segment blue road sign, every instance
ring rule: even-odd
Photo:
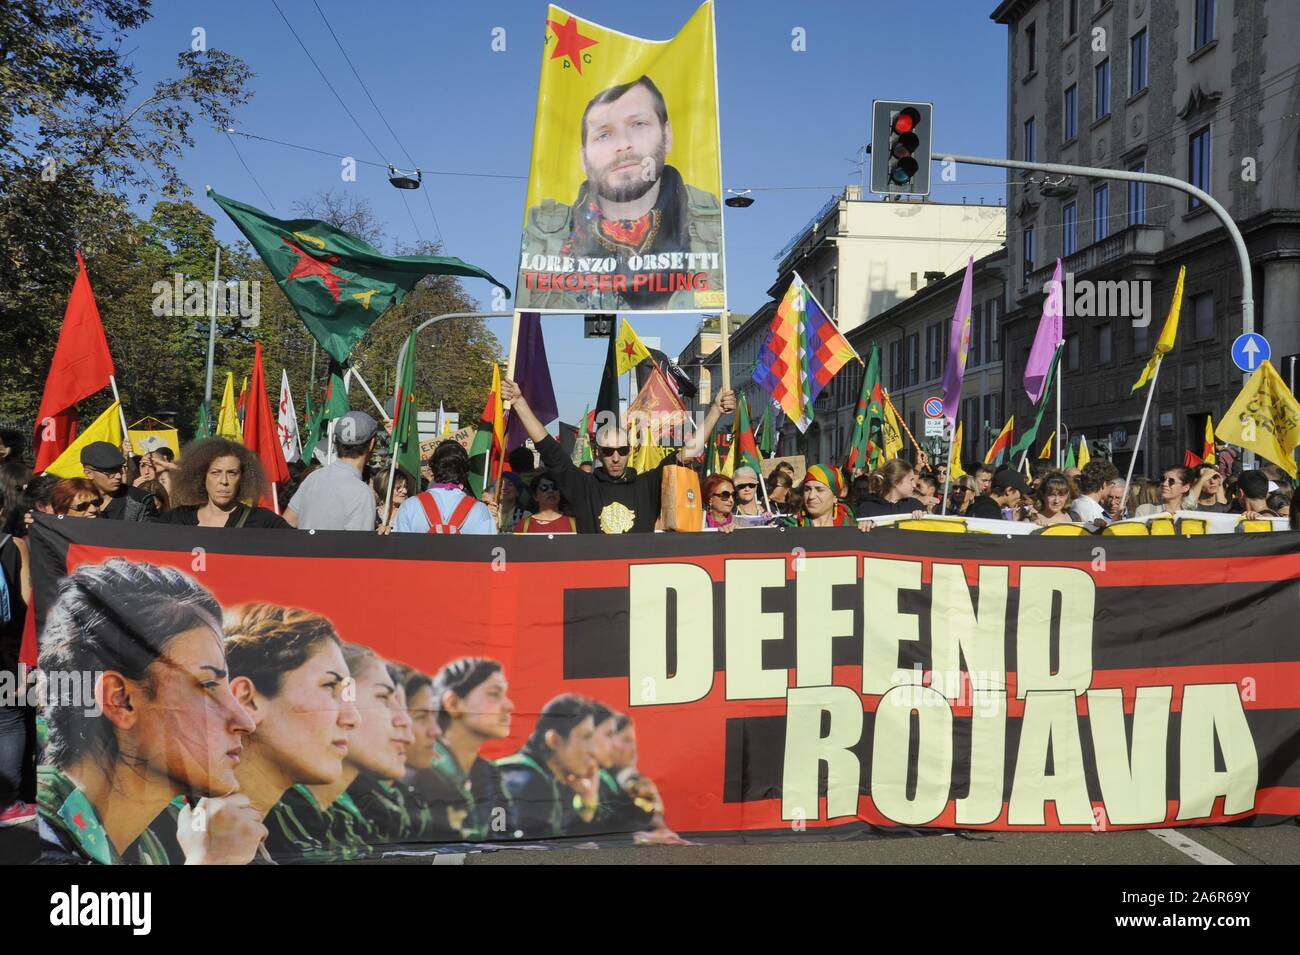
[[[923,407],[925,416],[929,418],[940,418],[943,414],[943,406],[942,399],[935,397],[930,397],[925,402]]]
[[[1245,372],[1253,372],[1257,370],[1262,362],[1270,359],[1271,351],[1269,343],[1262,335],[1255,333],[1247,333],[1241,335],[1234,340],[1231,350],[1233,361],[1239,369]]]

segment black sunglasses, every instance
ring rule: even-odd
[[[630,454],[631,446],[626,445],[614,447],[597,446],[601,457],[607,457],[616,454],[623,457],[627,457]]]
[[[753,483],[746,483],[744,484],[739,484],[735,485],[736,491],[743,490],[751,490],[757,488],[757,484]]]
[[[557,485],[549,482],[542,482],[538,484],[536,489],[537,493],[544,493],[558,490]]]
[[[92,508],[98,508],[102,503],[102,498],[97,498],[90,501],[83,501],[71,506],[69,509],[79,513],[83,513]]]
[[[725,500],[731,500],[733,497],[733,492],[729,490],[721,491],[715,492],[713,496]]]

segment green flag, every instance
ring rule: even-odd
[[[449,256],[385,256],[363,241],[316,219],[279,220],[255,208],[220,195],[209,189],[209,194],[250,241],[312,335],[335,361],[346,364],[349,353],[378,317],[392,305],[399,303],[421,278],[434,274],[484,278],[510,295],[509,290],[486,271]]]
[[[408,337],[395,399],[395,421],[392,437],[393,453],[398,467],[413,476],[420,473],[420,445],[418,429],[418,418],[415,397],[415,373],[416,335],[414,331]]]
[[[749,411],[745,396],[742,392],[739,397],[733,441],[736,445],[737,451],[735,467],[751,467],[761,481],[762,475],[761,458],[752,432]]]
[[[1037,413],[1030,427],[1023,432],[1020,438],[1012,447],[1008,453],[1010,459],[1027,451],[1036,441],[1043,414],[1048,404],[1047,398],[1054,383],[1054,377],[1059,364],[1062,347],[1059,344],[1048,371],[1042,397],[1038,405]]]
[[[766,404],[765,412],[760,427],[760,433],[758,441],[762,457],[771,457],[774,448],[773,415],[771,404],[769,400]]]
[[[572,462],[576,465],[593,461],[593,455],[590,438],[588,433],[589,407],[584,408],[584,412],[578,427],[578,432],[572,454]]]
[[[1076,461],[1075,450],[1073,443],[1068,445],[1068,452],[1063,464],[1063,468],[1067,469],[1077,467]]]
[[[211,427],[207,401],[201,403],[198,414],[198,419],[195,434],[196,439],[206,438],[211,436]]]
[[[855,414],[855,424],[846,465],[846,469],[851,473],[853,468],[866,465],[874,467],[880,454],[879,445],[873,441],[873,427],[883,420],[883,392],[880,380],[880,355],[878,346],[873,342]]]

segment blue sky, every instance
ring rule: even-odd
[[[716,13],[724,188],[754,188],[755,205],[725,212],[728,297],[733,312],[759,308],[776,276],[773,257],[833,193],[859,177],[854,155],[867,140],[871,99],[915,98],[935,103],[935,148],[996,157],[1005,153],[1006,29],[988,19],[994,0],[938,0],[933,2],[718,0]],[[547,3],[537,0],[375,3],[316,0],[399,138],[420,166],[447,251],[514,284]],[[174,69],[175,55],[189,46],[194,27],[205,29],[207,44],[243,57],[255,72],[253,101],[238,112],[237,130],[372,161],[381,159],[340,107],[269,0],[168,0],[128,43],[144,87]],[[234,242],[239,233],[202,192],[204,185],[257,206],[288,216],[295,201],[327,188],[352,188],[369,200],[391,236],[407,241],[436,234],[425,196],[391,188],[382,169],[360,164],[356,183],[342,183],[339,159],[233,136],[258,188],[224,134],[197,128],[197,144],[180,165],[199,205],[217,217],[219,237]],[[402,166],[411,165],[368,101],[311,0],[278,0],[280,8],[384,157]],[[547,318],[546,333],[562,418],[573,421],[594,398],[604,357],[603,342],[583,339],[578,317]],[[697,0],[656,0],[652,3],[570,0],[564,8],[613,29],[657,40],[671,37],[698,6]],[[937,184],[938,201],[994,201],[1005,193],[997,170],[962,166],[956,184]],[[698,315],[636,319],[639,334],[660,337],[665,351],[673,355],[695,334]],[[469,293],[489,305],[487,283],[466,281]],[[805,30],[807,51],[791,50],[792,29]],[[505,29],[506,51],[492,51],[493,29]],[[493,173],[514,179],[440,175],[434,172]],[[508,341],[508,319],[491,322],[500,341]],[[891,6],[914,12],[893,16]]]

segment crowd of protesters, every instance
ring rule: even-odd
[[[123,680],[140,680],[164,645],[206,627],[223,640],[225,663],[202,663],[213,641],[189,641],[194,664],[228,670],[229,718],[220,731],[262,761],[267,792],[211,800],[212,840],[224,832],[231,844],[217,847],[177,839],[175,822],[194,810],[163,787],[140,798],[159,802],[157,820],[132,832],[101,819],[109,848],[89,849],[74,831],[55,835],[63,850],[104,861],[164,859],[244,860],[249,839],[287,856],[312,859],[359,858],[393,842],[589,834],[622,829],[671,842],[655,786],[637,774],[631,720],[598,702],[564,694],[547,703],[521,751],[493,762],[478,755],[479,746],[508,734],[510,709],[501,663],[461,659],[428,676],[341,641],[327,622],[308,613],[258,605],[225,620],[202,587],[159,570],[139,579],[125,565],[96,575],[79,571],[66,581],[41,648],[61,668],[94,651],[94,637],[76,615],[110,626],[90,605],[117,592],[166,607],[147,636],[149,654],[122,661]],[[195,440],[178,456],[162,447],[131,457],[109,443],[90,443],[80,452],[84,478],[35,474],[0,440],[0,673],[17,674],[22,631],[32,596],[27,535],[36,514],[204,527],[461,534],[557,534],[648,532],[659,528],[664,467],[697,464],[719,419],[735,410],[734,393],[722,390],[687,446],[642,474],[629,466],[632,450],[627,431],[611,425],[592,434],[596,466],[576,464],[532,413],[515,383],[506,380],[501,388],[537,449],[515,448],[498,490],[474,494],[468,451],[454,439],[440,442],[414,475],[375,466],[383,435],[374,417],[356,410],[339,419],[330,464],[297,465],[280,515],[257,455],[223,437]],[[1071,523],[1096,533],[1117,520],[1191,511],[1286,519],[1300,529],[1296,484],[1276,464],[1230,473],[1212,464],[1165,467],[1158,479],[1138,476],[1127,487],[1113,462],[1102,459],[1062,470],[1035,459],[1027,471],[984,465],[953,478],[920,455],[920,466],[895,458],[858,474],[817,462],[800,474],[785,460],[764,477],[747,466],[705,476],[700,489],[704,529],[723,533],[761,527],[871,527],[883,517],[940,515],[1049,525]],[[42,799],[89,798],[114,780],[112,765],[127,730],[62,725],[52,714]],[[0,826],[33,818],[35,790],[20,768],[30,764],[35,734],[31,708],[0,705]],[[355,706],[337,705],[333,724],[294,725],[294,702],[279,706],[281,693],[332,695],[349,679],[363,692]],[[184,710],[158,696],[159,717],[184,737]],[[221,780],[194,780],[186,791],[230,791]],[[283,711],[283,734],[263,717]],[[251,775],[251,757],[234,775]],[[270,659],[288,670],[268,671]]]

